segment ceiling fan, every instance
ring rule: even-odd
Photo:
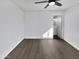
[[[35,2],[35,4],[42,3],[49,3],[43,8],[48,8],[46,7],[54,5],[61,6],[63,5],[57,1],[61,1],[59,0],[47,0],[49,1],[45,1]]]

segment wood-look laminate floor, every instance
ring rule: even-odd
[[[79,59],[79,51],[78,51],[66,42],[64,40],[56,39],[42,39],[44,40],[40,39],[42,40],[38,39],[39,40],[33,39],[34,40],[30,39],[30,41],[28,38],[27,40],[23,40],[11,53],[4,59]]]

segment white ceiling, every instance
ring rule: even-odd
[[[74,6],[75,5],[79,3],[79,0],[62,0],[58,2],[60,2],[64,5],[61,7],[54,5],[55,6],[50,6],[46,9],[44,9],[44,8],[47,3],[42,3],[44,4],[40,3],[42,4],[34,4],[34,2],[43,1],[41,0],[11,0],[23,9],[26,10],[64,10]]]

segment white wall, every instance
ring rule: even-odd
[[[65,19],[64,24],[65,22],[64,26],[65,30],[64,31],[64,39],[72,45],[79,50],[79,3],[78,5],[72,8],[71,8],[65,12],[65,17],[64,15]]]
[[[11,1],[7,0],[0,0],[0,59],[4,59],[5,56],[18,44],[24,37],[23,38],[24,33],[24,29],[23,18],[24,15],[22,11],[17,7],[16,8],[16,4],[15,6]]]
[[[47,30],[53,26],[51,22],[52,19],[53,21],[53,15],[62,15],[64,13],[60,11],[47,11],[43,10],[45,11],[41,11],[37,10],[39,11],[26,11],[25,22],[24,20],[25,25],[25,29],[24,30],[25,34],[25,38],[34,37],[42,37],[42,36]]]

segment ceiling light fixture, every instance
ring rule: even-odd
[[[50,2],[49,4],[50,6],[55,5],[55,2]]]
[[[54,5],[58,6],[62,6],[63,4],[59,2],[61,0],[45,0],[43,1],[35,2],[35,4],[42,3],[47,3],[47,5],[43,8],[47,8],[49,6],[53,6]]]

